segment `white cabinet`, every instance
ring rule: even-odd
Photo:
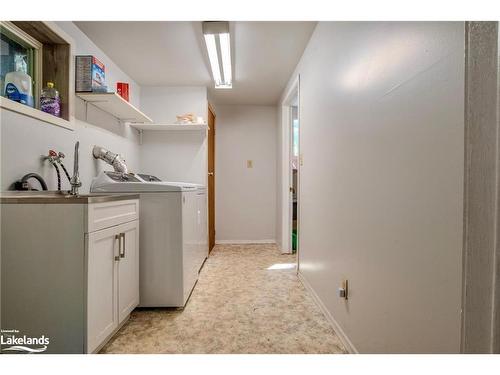
[[[122,234],[122,251],[118,265],[118,317],[119,323],[122,323],[139,303],[139,223],[137,220],[120,226],[120,230]]]
[[[118,234],[115,228],[110,228],[88,234],[87,259],[88,264],[87,291],[87,348],[88,352],[93,352],[118,326],[118,311],[117,307],[118,293],[118,281],[117,262],[114,258],[118,256]]]
[[[129,315],[139,302],[139,224],[138,219],[130,222],[87,234],[87,262],[88,266],[87,291],[87,352],[95,352]]]
[[[24,200],[20,198],[2,198],[0,207],[2,216],[1,225],[1,319],[0,326],[14,328],[27,337],[38,337],[42,334],[50,338],[46,353],[56,354],[71,353],[90,353],[98,351],[119,328],[139,302],[139,195],[92,196],[77,198],[59,198],[48,195]]]

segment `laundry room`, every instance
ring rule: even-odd
[[[356,21],[298,17],[288,20],[197,17],[166,20],[119,16],[108,19],[64,17],[59,21],[13,17],[6,19],[0,18],[0,362],[14,354],[56,354],[79,354],[63,358],[141,358],[134,354],[157,354],[148,358],[176,358],[175,354],[323,354],[306,358],[344,358],[348,354],[500,354],[498,221],[500,190],[498,186],[500,75],[498,52],[500,33],[497,21]]]
[[[236,26],[227,22],[132,23],[60,22],[2,22],[2,42],[13,45],[23,36],[39,37],[43,33],[52,33],[65,42],[74,61],[67,59],[57,63],[67,68],[69,82],[56,75],[42,94],[53,91],[62,98],[64,90],[76,92],[59,103],[60,112],[56,115],[2,96],[2,214],[14,224],[21,213],[14,208],[29,209],[47,208],[39,213],[63,217],[69,213],[56,207],[80,207],[95,223],[81,229],[86,235],[84,254],[89,264],[106,265],[96,252],[93,260],[90,243],[96,235],[95,248],[107,243],[109,252],[118,251],[121,269],[129,271],[127,301],[121,308],[118,319],[106,314],[106,304],[113,308],[113,283],[108,289],[92,282],[106,277],[105,269],[73,269],[75,277],[83,272],[88,285],[76,285],[65,291],[71,295],[88,294],[87,309],[78,312],[81,322],[72,329],[64,329],[64,317],[75,313],[62,307],[55,313],[48,307],[60,300],[66,308],[71,303],[59,294],[54,300],[41,298],[40,289],[61,289],[63,273],[52,270],[54,278],[33,288],[21,298],[14,290],[6,289],[2,296],[2,324],[19,326],[36,333],[47,325],[54,342],[44,350],[49,353],[89,353],[137,350],[120,345],[104,347],[123,329],[152,308],[183,309],[196,303],[190,301],[200,274],[209,254],[218,244],[219,248],[241,245],[243,253],[249,245],[261,243],[270,253],[281,254],[275,247],[275,182],[277,111],[275,105],[226,105],[212,97],[205,81],[211,77],[207,73],[193,85],[182,84],[175,76],[181,74],[187,79],[191,76],[193,67],[210,69],[209,43],[198,52],[199,60],[192,67],[176,65],[177,72],[164,77],[145,74],[148,62],[138,57],[134,63],[143,65],[138,69],[128,68],[141,83],[123,71],[108,55],[121,53],[115,42],[130,29],[140,29],[142,34],[129,31],[129,36],[146,37],[152,28],[158,32],[165,28],[171,47],[167,54],[174,50],[180,37],[194,44],[208,36],[227,34]],[[33,274],[35,265],[38,270],[62,266],[42,259],[21,265],[19,238],[7,224],[4,229],[3,264],[5,281],[17,276]],[[298,57],[315,23],[292,23],[280,33],[282,38],[295,27],[303,33],[302,44],[291,49],[289,53]],[[31,314],[18,315],[27,302],[35,300],[49,309],[46,316],[39,315],[38,324],[33,328]],[[46,221],[47,226],[28,225],[33,233],[30,243],[52,230]],[[52,223],[62,232],[75,230],[69,219]],[[114,207],[116,218],[100,218],[98,212],[109,206]],[[99,82],[93,77],[88,88],[84,69],[98,70]],[[56,236],[45,247],[64,249],[64,241]],[[135,227],[113,233],[111,224],[130,225],[137,222]],[[107,40],[99,37],[113,34],[112,47],[106,48]],[[99,237],[101,231],[110,231],[109,241]],[[86,322],[94,331],[83,332],[81,326]],[[245,189],[234,188],[246,178]],[[220,217],[217,238],[215,228],[216,216]],[[97,222],[107,222],[107,227],[98,226]],[[227,165],[226,159],[239,162]],[[221,176],[214,174],[219,166]],[[220,127],[216,140],[216,124]],[[259,185],[259,178],[267,182]],[[30,244],[23,250],[30,252]]]

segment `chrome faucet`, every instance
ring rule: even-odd
[[[79,142],[78,140],[75,144],[74,157],[74,164],[73,175],[70,181],[71,189],[70,194],[73,195],[78,195],[78,189],[82,184],[79,177]]]

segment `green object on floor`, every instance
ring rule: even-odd
[[[297,249],[297,230],[295,229],[293,230],[292,231],[292,253],[295,253]]]

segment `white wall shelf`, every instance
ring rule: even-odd
[[[48,123],[68,129],[73,131],[73,124],[72,119],[68,121],[68,120],[51,115],[53,114],[46,113],[38,109],[30,107],[26,105],[16,102],[4,97],[0,96],[0,108],[12,111]]]
[[[143,131],[160,131],[167,132],[171,131],[178,132],[191,132],[195,131],[199,132],[202,131],[206,133],[208,129],[208,124],[147,124],[131,124],[131,128],[132,127],[138,130],[140,138],[140,144],[144,143],[143,142]]]
[[[90,103],[104,111],[112,115],[123,122],[138,123],[151,123],[154,121],[116,93],[82,93],[76,93],[76,95],[88,103]]]
[[[134,124],[130,125],[140,131],[203,131],[208,129],[208,124],[150,124]]]

